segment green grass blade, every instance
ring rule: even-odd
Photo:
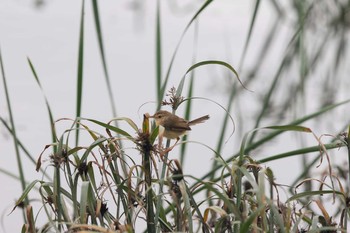
[[[47,109],[49,116],[50,125],[52,141],[53,143],[57,142],[56,137],[56,133],[54,120],[50,105],[41,85],[39,78],[31,61],[28,57],[27,60],[30,67],[34,77],[43,95]],[[55,147],[53,147],[54,152],[55,154]]]
[[[194,212],[196,213],[199,220],[202,225],[202,230],[204,233],[208,233],[210,232],[209,228],[206,224],[204,220],[204,218],[195,199],[187,185],[185,185],[186,189],[186,192],[188,196],[190,202]]]
[[[191,74],[189,86],[187,95],[186,95],[189,100],[187,102],[185,112],[185,119],[190,119],[192,106],[192,101],[191,99],[193,96],[194,82],[195,72],[194,70]],[[198,22],[196,19],[194,27],[194,34],[193,47],[192,64],[195,64],[196,62],[197,49],[198,39]],[[182,144],[180,151],[180,164],[183,164],[184,160],[185,152],[187,144]],[[187,135],[185,134],[182,139],[184,141],[188,140],[187,139]]]
[[[160,2],[161,1],[157,0],[156,19],[156,87],[157,97],[157,101],[159,104],[162,100],[163,96],[161,90],[162,69],[162,41],[161,37],[162,33],[161,28],[161,21]]]
[[[3,83],[5,94],[8,111],[9,113],[10,123],[12,131],[12,137],[15,149],[17,163],[19,174],[22,191],[24,191],[26,186],[25,182],[24,173],[21,156],[20,155],[19,147],[20,147],[17,140],[17,135],[14,120],[11,103],[8,89],[7,84],[4,67],[2,55],[1,50],[0,51],[0,66]],[[24,201],[24,202],[26,206],[29,202],[27,196]]]
[[[292,231],[286,231],[286,225],[282,216],[279,211],[278,207],[273,204],[274,203],[269,203],[271,215],[270,214],[271,224],[272,222],[274,226],[275,225],[279,227],[279,232],[281,233],[290,232],[294,232]],[[274,228],[272,226],[270,229],[270,232],[272,232]]]
[[[283,125],[281,126],[271,126],[261,128],[263,129],[270,129],[286,131],[292,131],[305,132],[309,133],[312,132],[310,128],[305,127],[297,125]]]
[[[61,183],[60,168],[57,164],[54,169],[53,184],[54,182],[54,193],[55,201],[57,204],[57,217],[59,231],[61,229],[61,225],[62,219],[63,209],[61,203]],[[59,146],[59,147],[63,148],[60,146]],[[59,149],[58,149],[59,151],[61,150]]]
[[[233,105],[233,99],[234,97],[237,93],[237,91],[232,91],[234,90],[236,85],[234,84],[230,93],[230,95],[227,103],[227,107],[225,108],[227,112],[228,113],[224,115],[224,119],[222,120],[222,124],[219,136],[217,141],[216,152],[220,154],[222,150],[222,148],[224,144],[224,139],[226,132],[228,128],[229,118],[233,121],[233,120],[229,113],[231,112],[231,109]],[[216,160],[213,160],[211,170],[213,171],[217,170],[214,168],[218,165]],[[210,179],[213,179],[215,175],[215,172],[213,172],[210,177]],[[234,132],[233,130],[232,133]]]
[[[85,120],[90,121],[105,128],[117,133],[130,139],[134,138],[133,137],[125,131],[117,127],[113,126],[109,124],[104,123],[97,120],[85,118],[78,118],[81,120]]]
[[[254,128],[258,128],[260,124],[261,121],[267,112],[267,111],[269,108],[270,102],[273,94],[276,90],[278,85],[278,82],[282,76],[282,73],[287,64],[290,62],[291,58],[290,54],[288,52],[284,58],[278,70],[273,79],[269,89],[266,94],[264,99],[263,102],[260,112],[257,117],[256,120]],[[257,134],[253,133],[248,144],[251,144],[254,140],[256,135]]]
[[[85,4],[85,0],[82,1],[81,16],[80,26],[79,39],[78,62],[77,73],[77,87],[76,108],[76,117],[80,117],[81,116],[82,102],[83,82],[83,74],[84,54],[84,24]],[[76,133],[76,145],[78,145],[79,137],[79,130],[77,130]],[[76,127],[79,127],[78,123]]]
[[[136,125],[134,121],[127,117],[117,117],[119,118],[115,118],[109,121],[109,122],[116,121],[126,121],[124,122],[128,123],[128,125],[132,127],[135,132],[138,132],[139,129],[137,125]]]
[[[248,32],[247,39],[246,38],[245,43],[242,55],[240,61],[239,69],[240,71],[243,65],[248,48],[248,47],[251,37],[255,22],[256,22],[256,18],[257,14],[260,4],[260,0],[256,0],[256,2],[254,10]]]
[[[170,75],[172,67],[173,64],[178,50],[183,39],[185,35],[189,28],[196,19],[201,13],[204,9],[206,9],[213,0],[207,0],[200,8],[191,19],[185,28],[176,47],[170,62],[165,78],[161,88],[161,91],[160,96],[163,98]],[[160,103],[157,104],[159,104],[158,109],[160,108]]]
[[[180,82],[177,89],[176,95],[179,96],[181,95],[186,77],[188,77],[186,75],[190,72],[195,70],[197,68],[206,65],[221,65],[229,69],[236,77],[239,82],[242,86],[244,88],[248,90],[243,84],[240,79],[237,71],[229,64],[225,62],[216,60],[208,60],[206,61],[202,61],[197,63],[193,65],[188,69],[183,77]],[[230,117],[233,123],[232,117],[228,114],[226,114],[226,118],[228,119]],[[225,129],[228,121],[226,120],[224,121]],[[213,163],[213,166],[217,165],[216,164],[215,160]],[[223,109],[228,112],[227,110],[220,105]],[[224,137],[224,134],[221,134],[222,138]],[[212,173],[213,176],[216,173]],[[191,81],[190,85],[192,83]],[[232,135],[231,133],[230,137]]]
[[[112,110],[113,116],[117,115],[116,107],[113,94],[112,87],[107,67],[107,63],[105,54],[102,33],[102,29],[100,23],[100,19],[98,7],[98,1],[96,0],[92,0],[93,11],[97,36],[99,47],[102,62],[105,79],[108,93],[111,104],[111,108]]]
[[[322,108],[318,111],[305,116],[294,121],[290,122],[290,125],[297,125],[307,121],[315,118],[335,108],[348,103],[350,102],[350,99],[334,104],[332,104],[323,108]],[[277,136],[283,132],[282,130],[276,130],[278,131],[269,134],[264,137],[253,143],[247,143],[247,146],[246,151],[249,151],[254,149],[266,142],[270,141],[273,138]]]
[[[334,190],[319,190],[317,191],[308,191],[296,194],[289,198],[288,198],[286,202],[295,201],[293,200],[298,200],[304,197],[319,196],[327,194],[337,194],[346,200],[345,199],[344,193]]]
[[[271,161],[278,160],[289,157],[299,155],[308,154],[306,153],[320,152],[320,151],[322,148],[318,145],[319,146],[315,146],[299,149],[295,150],[270,156],[266,158],[258,160],[257,162],[262,163],[270,162]],[[328,144],[324,144],[324,147],[327,149],[333,149],[337,148],[337,149],[345,146],[345,144],[341,143],[332,143]]]
[[[176,47],[170,62],[166,76],[161,89],[160,92],[160,99],[162,99],[164,95],[166,86],[169,78],[173,63],[179,47],[183,38],[186,33],[188,29],[192,23],[197,17],[212,1],[206,1],[204,4],[197,12],[190,21],[184,31]],[[159,210],[160,210],[159,206],[161,203],[160,198],[157,202],[157,209],[156,216],[159,216]],[[164,170],[164,168],[162,171],[161,180],[163,179],[164,175],[163,176]],[[159,193],[162,193],[162,185],[161,183]],[[160,101],[158,104],[158,110],[160,107]],[[169,139],[167,142],[167,147],[169,144]]]
[[[37,183],[41,183],[42,184],[43,182],[39,180],[35,180],[33,181],[26,187],[25,188],[23,191],[23,192],[19,198],[16,202],[15,206],[12,211],[18,206],[22,204],[21,203],[26,201],[27,198],[28,200],[28,195],[29,193],[34,187]]]
[[[241,226],[240,229],[240,233],[244,233],[249,232],[249,230],[254,221],[256,220],[261,212],[264,211],[265,207],[266,206],[259,206],[254,212],[249,215],[249,216],[244,222]]]
[[[82,224],[86,223],[87,219],[87,215],[88,199],[88,195],[90,188],[90,183],[87,181],[83,181],[85,182],[82,182],[81,190],[80,203],[80,221]]]
[[[103,69],[108,94],[111,105],[111,109],[112,111],[113,117],[117,117],[117,112],[113,90],[112,85],[107,66],[107,61],[103,42],[102,29],[100,22],[100,16],[98,6],[98,1],[96,0],[92,0],[92,5],[97,36],[99,47],[101,58]],[[120,147],[123,147],[122,142],[118,140]],[[114,126],[118,127],[118,121],[117,121],[113,123],[116,125]],[[126,168],[124,164],[122,164],[124,170],[126,170]]]
[[[24,146],[22,142],[17,138],[16,140],[19,147],[24,153],[31,162],[35,165],[36,165],[36,160],[29,152]],[[10,127],[2,117],[0,117],[0,120],[11,135],[13,135],[13,132]],[[50,180],[51,179],[49,175],[45,173],[44,169],[40,168],[40,170],[44,176]],[[19,176],[18,179],[19,180],[20,180]]]
[[[312,113],[294,121],[290,122],[290,125],[295,125],[300,124],[309,120],[315,118],[336,108],[343,105],[350,103],[350,99],[334,104],[330,105],[320,109],[319,111]],[[263,144],[270,141],[277,136],[283,132],[285,132],[281,130],[275,130],[277,131],[271,133],[267,135],[255,142],[251,144],[246,144],[245,148],[244,149],[244,153],[248,153],[252,150],[256,149],[257,148]],[[212,171],[216,170],[220,168],[221,167],[217,166],[213,168],[212,167],[211,171],[201,177],[202,181],[206,179],[212,175]],[[227,164],[228,163],[238,156],[243,152],[239,150],[239,152],[226,159]],[[199,183],[195,183],[190,187],[194,187]],[[196,190],[200,192],[200,189]]]
[[[179,96],[181,95],[183,88],[185,79],[187,74],[193,70],[199,67],[206,65],[220,65],[225,67],[229,69],[234,74],[241,85],[243,87],[248,90],[243,84],[239,77],[238,72],[229,64],[223,61],[215,60],[205,60],[207,61],[202,61],[195,64],[190,67],[186,72],[178,85],[176,95]]]
[[[16,174],[8,170],[1,168],[0,169],[0,173],[4,173],[3,174],[16,180],[19,180],[20,179],[18,175],[19,174]]]
[[[101,146],[101,143],[105,142],[108,139],[104,138],[99,138],[96,140],[89,146],[81,157],[80,161],[77,165],[79,166],[81,163],[86,162],[87,162],[87,159],[91,152],[93,148],[97,146]]]

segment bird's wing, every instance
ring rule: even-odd
[[[165,124],[162,126],[166,129],[172,130],[174,131],[178,131],[191,130],[191,128],[189,126],[188,121],[187,121],[183,119],[179,119],[176,124],[175,126],[172,122],[172,124]]]

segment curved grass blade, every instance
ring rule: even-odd
[[[99,138],[93,142],[87,149],[81,158],[79,163],[78,166],[83,162],[86,162],[87,158],[94,147],[98,146],[101,147],[101,143],[102,143],[108,139],[105,138]]]
[[[113,121],[124,121],[128,123],[135,131],[136,132],[138,131],[138,127],[134,122],[134,121],[129,118],[125,117],[117,117],[119,118],[115,118],[109,121],[109,123]]]
[[[185,119],[190,119],[192,103],[191,99],[193,96],[194,82],[195,72],[194,70],[191,74],[189,86],[187,95],[186,95],[189,100],[186,105],[185,112]],[[196,62],[197,49],[198,41],[198,20],[195,21],[194,30],[193,50],[192,57],[192,64],[195,64]],[[180,151],[180,163],[183,164],[184,160],[185,153],[186,149],[186,144],[182,144]],[[182,139],[184,141],[186,141],[188,136],[185,134]]]
[[[327,106],[323,108],[316,112],[310,114],[306,116],[291,122],[290,121],[290,125],[297,125],[302,123],[308,120],[315,118],[340,106],[350,103],[350,99],[346,100],[338,103]],[[252,150],[256,148],[269,141],[283,132],[285,131],[280,130],[276,130],[276,131],[269,134],[255,142],[246,146],[244,150],[246,154],[247,153]],[[201,177],[202,180],[204,180],[211,176],[212,172],[213,171],[220,168],[220,167],[221,166],[217,165],[209,172]],[[237,157],[241,155],[241,151],[237,153],[226,159],[227,164],[228,163]],[[199,184],[195,182],[191,187],[194,187]],[[197,192],[201,191],[201,189],[198,189]]]
[[[118,134],[119,134],[128,138],[129,139],[133,139],[133,137],[125,131],[117,127],[113,126],[109,124],[104,123],[97,120],[86,118],[77,118],[81,120],[86,120],[97,124],[101,126],[105,127],[105,128],[117,133]]]
[[[177,52],[182,41],[187,31],[193,22],[200,14],[213,0],[207,0],[196,13],[189,22],[185,28],[175,49],[171,59],[168,68],[164,81],[161,87],[160,93],[158,93],[158,98],[161,99],[164,97],[165,91],[170,75],[171,71]],[[157,209],[155,221],[158,225],[158,218],[159,214],[158,212],[160,208],[159,207],[161,203],[160,199],[158,199],[157,204]],[[161,105],[161,101],[159,101],[157,108],[157,110],[159,110]],[[163,186],[161,185],[159,192],[160,193],[164,192],[163,191]],[[164,178],[163,173],[165,171],[163,168],[162,172],[162,176],[160,177]],[[167,146],[169,145],[170,141],[169,139],[167,142]],[[157,228],[158,232],[159,228]]]
[[[179,96],[181,95],[183,88],[185,79],[187,74],[193,70],[201,66],[207,65],[211,65],[215,64],[217,65],[221,65],[227,68],[232,72],[233,72],[237,79],[244,89],[248,90],[243,84],[239,77],[239,76],[236,70],[229,64],[223,61],[215,60],[205,60],[207,61],[202,61],[195,64],[190,67],[186,72],[178,85],[176,95]]]
[[[231,133],[225,141],[226,144],[228,141],[232,136],[235,131],[235,127],[236,127],[232,116],[231,115],[228,110],[226,110],[224,106],[223,106],[217,102],[207,98],[203,97],[189,97],[191,98],[187,98],[183,100],[180,104],[185,101],[196,100],[194,99],[206,100],[213,103],[217,105],[223,110],[224,110],[228,119],[229,117],[233,127],[233,129]]]
[[[176,47],[172,57],[163,83],[161,88],[161,92],[160,94],[161,98],[163,98],[168,81],[175,58],[180,45],[185,35],[189,28],[195,20],[201,13],[213,0],[207,0],[200,8],[191,19],[185,28]],[[158,111],[160,108],[160,104],[159,102]]]
[[[305,132],[310,133],[312,132],[310,128],[296,125],[284,125],[280,126],[271,126],[260,128],[263,129],[272,129],[286,131],[292,131]]]
[[[227,108],[224,108],[225,110],[228,114],[226,114],[224,115],[224,119],[222,120],[222,124],[219,137],[217,141],[217,144],[216,149],[217,153],[221,153],[223,145],[229,140],[227,139],[225,143],[224,139],[225,135],[228,128],[228,120],[230,116],[232,122],[233,122],[234,127],[231,134],[230,134],[229,138],[232,136],[235,130],[235,126],[231,115],[229,114],[233,105],[233,101],[234,97],[237,93],[237,91],[234,91],[236,86],[236,83],[234,83],[234,84],[227,103]],[[216,171],[215,167],[217,167],[218,163],[214,160],[213,159],[212,166],[212,171]],[[212,173],[209,179],[214,179],[215,173]]]
[[[253,136],[253,133],[259,130],[266,129],[270,129],[279,130],[280,132],[291,131],[304,132],[308,133],[312,133],[311,129],[306,127],[295,125],[285,125],[281,126],[271,126],[259,128],[252,130],[246,133],[243,139],[241,144],[239,161],[243,161],[243,158],[245,154],[245,150],[246,144],[248,140],[248,135],[252,134]]]
[[[350,98],[349,100],[343,101],[339,103],[330,105],[325,107],[314,113],[310,114],[306,116],[291,122],[290,125],[297,125],[321,115],[335,108],[345,104],[350,103]],[[252,144],[248,144],[245,150],[247,152],[256,148],[266,142],[277,136],[283,132],[285,132],[282,130],[278,130],[275,132],[273,132],[267,135],[261,139]],[[236,156],[235,154],[234,158]]]
[[[270,86],[269,90],[267,91],[262,104],[260,112],[257,117],[255,123],[254,128],[258,128],[260,124],[260,123],[267,112],[269,108],[270,102],[273,94],[276,90],[280,79],[282,77],[282,73],[285,69],[285,65],[286,66],[290,63],[291,59],[291,53],[289,50],[285,56],[282,61],[277,72],[274,77]],[[254,132],[251,137],[248,144],[250,144],[254,141],[256,134],[256,132]]]
[[[226,212],[233,213],[236,217],[237,215],[238,220],[240,220],[241,212],[234,202],[229,198],[225,192],[222,192],[222,190],[219,190],[212,185],[213,183],[214,182],[210,181],[207,182],[201,179],[190,175],[186,175],[186,177],[190,177],[192,179],[197,182],[197,185],[200,184],[204,187],[202,188],[209,191],[214,195],[216,195],[219,199],[223,201],[223,203],[227,208]],[[194,196],[194,195],[199,192],[195,191],[197,192],[191,192],[191,195]],[[195,190],[201,190],[203,189],[199,188]]]
[[[209,214],[211,211],[215,213],[215,214],[219,214],[222,219],[223,217],[227,216],[227,214],[225,210],[218,206],[210,206],[206,208],[204,212],[203,218],[204,222],[207,222],[209,218]]]
[[[28,199],[28,195],[29,193],[34,187],[37,183],[43,184],[44,182],[39,180],[35,180],[33,181],[25,188],[23,192],[19,198],[16,202],[14,207],[10,213],[10,214],[15,210],[17,206],[21,205],[21,203],[25,202],[26,199]]]
[[[334,190],[320,190],[316,191],[308,191],[296,194],[286,200],[286,202],[295,201],[293,200],[298,200],[304,197],[317,196],[328,194],[337,194],[343,198],[345,199],[344,193]]]
[[[220,65],[224,66],[230,70],[232,72],[233,72],[236,77],[241,85],[247,90],[248,90],[243,84],[241,81],[237,72],[231,65],[225,62],[216,60],[209,60],[205,61],[199,62],[193,65],[188,69],[183,77],[180,82],[178,86],[176,94],[177,96],[181,96],[181,95],[183,88],[185,79],[187,74],[197,68],[201,66],[212,64]],[[225,108],[220,105],[218,106],[222,107],[228,114],[226,116],[227,118],[230,117],[232,122],[233,122],[234,128],[236,127],[235,126],[234,122],[231,116],[227,111]],[[236,129],[233,129],[232,133],[230,134],[229,138],[233,135],[234,131]],[[217,164],[214,162],[213,166],[215,166]],[[228,120],[225,120],[225,126],[227,121]]]

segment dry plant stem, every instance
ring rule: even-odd
[[[145,197],[146,195],[146,199],[147,217],[146,215],[147,221],[147,231],[150,232],[156,232],[156,228],[155,227],[156,225],[154,221],[155,221],[154,215],[153,202],[154,197],[153,196],[151,170],[151,164],[150,160],[151,156],[151,152],[149,148],[148,150],[146,150],[142,151],[143,155],[143,166],[145,170],[145,180],[146,186],[145,190],[146,192]]]

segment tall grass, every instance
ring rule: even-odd
[[[276,36],[276,23],[263,42],[255,64],[250,71],[244,65],[249,56],[248,51],[254,37],[254,30],[262,3],[256,0],[238,69],[225,60],[201,60],[194,49],[192,63],[179,80],[176,88],[169,88],[169,78],[184,37],[188,35],[190,29],[195,28],[194,45],[199,41],[197,27],[201,17],[214,3],[208,0],[202,3],[193,13],[180,36],[163,77],[164,57],[162,11],[164,2],[156,1],[155,32],[155,84],[157,105],[155,111],[166,105],[170,106],[175,114],[181,105],[186,104],[185,117],[189,119],[197,98],[217,105],[225,113],[217,126],[220,130],[215,149],[200,142],[214,158],[209,170],[201,177],[183,172],[184,156],[192,151],[185,146],[191,143],[183,139],[180,160],[168,156],[176,151],[168,151],[171,140],[162,141],[158,134],[159,130],[145,113],[141,126],[134,122],[131,117],[118,116],[108,69],[98,1],[92,1],[94,19],[98,44],[109,100],[114,118],[107,122],[81,117],[84,72],[84,57],[85,1],[83,0],[78,45],[76,119],[54,118],[49,101],[44,97],[50,121],[51,141],[37,158],[29,153],[17,136],[13,115],[3,59],[0,52],[0,64],[3,83],[10,120],[9,125],[2,115],[0,120],[13,137],[18,165],[18,177],[23,191],[12,210],[23,208],[24,215],[22,232],[36,232],[36,228],[44,232],[236,232],[348,232],[350,166],[335,165],[332,158],[345,153],[339,148],[346,148],[347,164],[350,160],[349,117],[342,123],[342,129],[328,141],[323,141],[328,132],[317,135],[322,123],[327,121],[327,115],[337,119],[334,111],[349,104],[349,98],[339,98],[332,92],[342,80],[334,83],[320,78],[316,79],[313,72],[324,69],[326,46],[333,41],[327,34],[342,35],[328,71],[336,78],[341,71],[347,30],[343,25],[347,22],[346,11],[350,6],[340,2],[334,3],[331,14],[322,18],[330,31],[320,39],[320,43],[310,43],[309,38],[318,26],[314,24],[328,5],[328,1],[318,1],[317,4],[294,1],[286,8],[276,1],[270,1],[281,22],[292,25],[294,29],[280,63],[273,69],[275,73],[270,80],[262,80],[263,60],[267,59]],[[205,96],[197,97],[193,95],[196,84],[195,69],[204,67],[211,69],[218,66],[226,69],[230,78],[224,97],[228,99],[226,106]],[[262,97],[257,100],[254,118],[242,120],[252,127],[240,136],[240,146],[232,153],[225,152],[222,147],[226,142],[228,124],[238,125],[243,122],[233,121],[234,105],[244,104],[239,97],[254,94],[259,85],[263,86]],[[263,158],[256,158],[257,151],[266,152],[265,148],[286,133],[297,135],[311,135],[312,144],[305,142],[296,149],[267,155]],[[273,169],[267,165],[272,161],[284,162],[290,156],[301,160],[302,164],[290,184],[277,184]],[[20,153],[26,154],[36,165],[32,167],[42,173],[44,178],[31,181],[26,181]],[[319,93],[330,96],[324,99],[318,97],[318,103],[313,111],[306,108],[310,81]],[[43,206],[40,210],[34,209],[28,195],[39,197]],[[43,93],[38,72],[29,58],[28,64],[36,81]],[[71,126],[61,133],[56,131],[56,125],[68,122]],[[293,21],[284,18],[286,9],[296,14],[297,19]],[[38,226],[36,218],[43,218],[47,223],[43,226]],[[81,134],[90,138],[90,143],[78,140]],[[16,176],[5,169],[0,169],[4,175]],[[298,74],[296,79],[288,79],[288,74]],[[282,191],[287,197],[284,201],[280,195]],[[288,117],[286,113],[292,113],[295,117]],[[310,121],[316,127],[308,127]],[[310,153],[317,156],[309,159]],[[124,128],[118,122],[123,122]]]

